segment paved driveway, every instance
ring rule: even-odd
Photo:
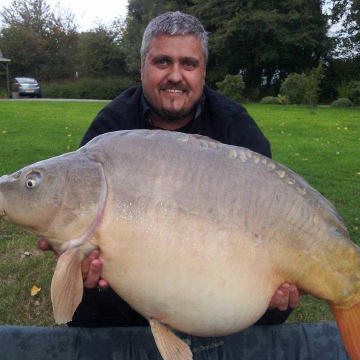
[[[29,98],[11,99],[1,98],[0,101],[3,102],[24,102],[28,101],[32,102],[41,101],[46,101],[65,102],[109,102],[112,100],[106,100],[86,99],[62,99],[42,98]]]

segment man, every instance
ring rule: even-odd
[[[81,142],[81,147],[96,136],[111,131],[133,129],[159,129],[205,135],[224,143],[245,147],[271,158],[270,145],[254,121],[242,106],[205,86],[206,64],[208,55],[207,35],[201,23],[194,17],[178,12],[170,12],[159,16],[151,21],[145,30],[141,50],[141,73],[142,85],[126,90],[101,111],[92,123]],[[148,325],[147,321],[133,310],[110,289],[100,292],[94,288],[105,290],[108,286],[106,280],[100,278],[102,264],[99,258],[99,251],[94,251],[82,265],[85,290],[83,300],[76,312],[70,326],[137,326]],[[292,309],[298,305],[299,297],[296,287],[284,283],[273,296],[268,311],[258,323],[265,324],[283,323]],[[44,250],[49,249],[48,244],[40,239],[39,247]]]

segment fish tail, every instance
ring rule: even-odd
[[[344,309],[333,307],[332,308],[338,327],[342,336],[343,341],[348,354],[352,360],[360,360],[360,302],[352,307],[347,309]]]

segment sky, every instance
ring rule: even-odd
[[[115,18],[120,16],[125,19],[127,12],[127,8],[128,0],[56,0],[44,0],[50,5],[53,10],[58,3],[62,8],[69,9],[74,13],[76,22],[78,26],[78,32],[89,30],[95,27],[97,22],[104,24],[110,24]],[[12,0],[0,0],[0,11],[5,5],[5,7],[11,4]],[[331,33],[339,29],[341,25],[337,25],[331,28]]]
[[[46,3],[50,5],[53,10],[58,2],[62,8],[69,9],[75,14],[75,20],[78,25],[78,31],[85,31],[95,27],[97,21],[104,24],[110,24],[115,18],[120,16],[125,19],[127,11],[127,7],[128,0],[57,0],[46,0]],[[5,6],[9,6],[13,0],[0,0],[0,10]]]

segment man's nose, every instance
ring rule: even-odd
[[[173,65],[169,70],[168,77],[168,81],[175,83],[178,83],[182,81],[183,79],[182,70],[180,66],[178,65]]]

